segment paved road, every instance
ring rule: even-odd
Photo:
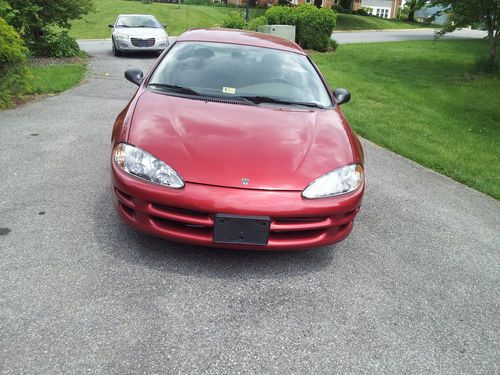
[[[0,113],[0,229],[0,295],[0,374],[81,374],[291,373],[498,374],[500,203],[365,141],[368,186],[363,207],[351,237],[336,246],[301,252],[283,253],[235,252],[175,244],[129,231],[116,216],[110,201],[109,169],[110,135],[113,121],[135,89],[121,77],[125,68],[135,66],[146,68],[154,62],[150,57],[113,58],[107,42],[87,42],[82,45],[95,56],[86,83],[64,94]]]
[[[332,36],[339,44],[353,43],[384,42],[411,40],[433,40],[435,32],[433,29],[411,29],[409,30],[396,30],[392,31],[388,30],[380,31],[372,31],[334,32]],[[465,30],[459,30],[444,36],[443,39],[460,39],[483,38],[487,35],[485,31],[463,29]]]

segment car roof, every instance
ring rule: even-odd
[[[305,52],[295,43],[290,41],[273,35],[242,30],[215,28],[210,29],[192,29],[185,32],[175,39],[180,42],[185,41],[213,42],[235,44],[245,45],[282,50],[305,55]]]
[[[139,16],[153,18],[157,19],[156,18],[154,15],[144,14],[121,14],[117,16],[117,18],[125,16]]]

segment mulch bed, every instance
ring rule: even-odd
[[[33,58],[29,59],[28,64],[30,66],[35,66],[33,67],[41,66],[45,66],[61,64],[73,64],[86,63],[89,59],[89,57],[78,57],[60,58],[42,57]]]

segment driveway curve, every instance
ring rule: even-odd
[[[68,92],[0,113],[0,372],[4,374],[81,373],[104,374],[267,373],[322,374],[342,373],[443,374],[498,374],[500,207],[499,202],[364,140],[368,186],[363,206],[350,238],[338,245],[309,251],[282,253],[247,252],[200,248],[167,242],[128,230],[115,215],[110,199],[109,167],[110,139],[113,120],[134,92],[134,86],[123,79],[123,71],[130,67],[149,68],[155,57],[141,56],[118,58],[112,57],[109,42],[85,42],[81,45],[93,55],[86,83]]]

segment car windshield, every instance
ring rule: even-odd
[[[158,66],[149,82],[149,86],[160,90],[169,91],[191,95],[195,94],[248,100],[258,104],[269,103],[276,105],[303,105],[322,108],[331,107],[332,103],[326,88],[316,70],[306,56],[296,53],[266,48],[223,43],[201,42],[177,42],[171,49]]]
[[[155,18],[146,16],[134,16],[122,16],[117,19],[116,23],[116,27],[121,28],[119,27],[132,28],[160,28],[162,27]]]

